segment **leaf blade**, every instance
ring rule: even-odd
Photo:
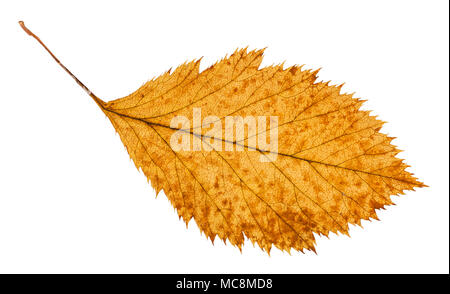
[[[141,168],[158,193],[162,189],[185,222],[194,219],[202,232],[213,241],[217,237],[241,248],[246,237],[268,252],[275,246],[282,250],[315,250],[314,233],[327,236],[330,232],[348,234],[348,224],[361,224],[362,219],[377,219],[376,210],[392,203],[390,196],[424,185],[405,170],[407,166],[394,156],[399,152],[391,143],[391,138],[379,132],[383,122],[359,109],[364,101],[340,92],[342,86],[331,86],[327,83],[317,82],[317,71],[307,71],[295,66],[285,69],[280,65],[259,69],[264,50],[246,52],[243,48],[200,73],[198,60],[183,64],[172,73],[167,73],[145,84],[129,96],[105,103],[103,110],[115,127],[137,167]],[[215,115],[223,125],[226,115],[244,116],[252,115],[278,116],[280,120],[278,127],[280,141],[277,161],[266,164],[257,159],[266,152],[250,144],[248,133],[243,140],[223,141],[222,144],[243,145],[244,152],[219,150],[205,151],[173,151],[170,145],[170,138],[177,129],[169,126],[173,116],[182,115],[193,121],[193,107],[201,108],[202,116]],[[198,125],[185,130],[192,140],[205,135],[207,130]],[[203,144],[211,144],[203,137]]]

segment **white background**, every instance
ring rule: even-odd
[[[448,273],[449,269],[449,116],[448,1],[254,1],[187,1],[183,2],[79,1],[2,1],[0,5],[0,129],[0,272],[5,273],[388,273]],[[35,41],[24,33],[16,22],[21,19],[42,38],[58,57],[101,99],[110,100],[127,95],[147,80],[185,61],[204,56],[202,70],[238,47],[267,48],[262,66],[286,61],[286,65],[305,64],[307,68],[323,67],[318,78],[336,83],[346,82],[344,90],[369,100],[364,106],[387,122],[382,131],[399,138],[393,142],[405,151],[401,155],[420,179],[430,186],[394,199],[396,205],[378,213],[381,221],[363,222],[363,228],[351,227],[351,237],[331,235],[329,239],[322,237],[317,240],[317,253],[285,253],[274,249],[270,257],[247,241],[241,254],[237,248],[226,246],[219,240],[213,245],[201,233],[193,221],[187,230],[163,193],[157,197],[143,174],[137,171],[110,123],[93,102]]]

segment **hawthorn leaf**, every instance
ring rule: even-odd
[[[315,237],[313,233],[328,236],[330,232],[348,234],[350,224],[361,225],[361,220],[377,219],[376,210],[392,204],[391,197],[424,185],[405,169],[409,166],[396,156],[401,151],[391,143],[394,138],[379,132],[384,122],[360,109],[364,101],[341,91],[342,85],[335,86],[317,79],[318,70],[308,70],[299,65],[284,68],[283,64],[261,67],[264,50],[239,49],[203,71],[199,71],[200,59],[187,62],[147,82],[129,96],[106,102],[97,97],[67,69],[37,37],[20,22],[23,29],[37,40],[94,100],[113,125],[136,167],[142,171],[158,194],[162,190],[186,225],[193,219],[206,237],[213,241],[217,237],[241,249],[246,237],[268,253],[273,246],[283,250],[315,250]]]

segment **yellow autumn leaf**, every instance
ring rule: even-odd
[[[404,169],[409,166],[395,156],[400,152],[391,142],[393,138],[379,132],[384,122],[359,109],[364,101],[341,92],[341,87],[317,81],[317,72],[294,66],[287,68],[277,65],[260,68],[264,50],[240,49],[203,71],[199,71],[200,59],[188,62],[148,82],[128,96],[105,103],[96,96],[65,68],[43,43],[20,22],[23,29],[39,41],[52,56],[89,94],[112,123],[137,168],[141,169],[158,194],[162,189],[186,225],[193,219],[204,234],[213,241],[217,236],[241,249],[246,237],[269,253],[273,245],[282,250],[315,250],[315,238],[313,233],[328,236],[330,232],[348,234],[349,224],[361,224],[361,220],[377,219],[376,210],[392,204],[391,197],[424,185]]]

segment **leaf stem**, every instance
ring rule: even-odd
[[[103,109],[104,108],[103,104],[105,103],[99,98],[73,74],[67,67],[63,65],[60,61],[48,48],[40,39],[38,36],[37,36],[26,27],[23,21],[19,21],[18,23],[19,23],[21,27],[27,34],[31,36],[38,41],[51,56],[68,74],[72,77],[81,88],[91,96],[96,103]]]

